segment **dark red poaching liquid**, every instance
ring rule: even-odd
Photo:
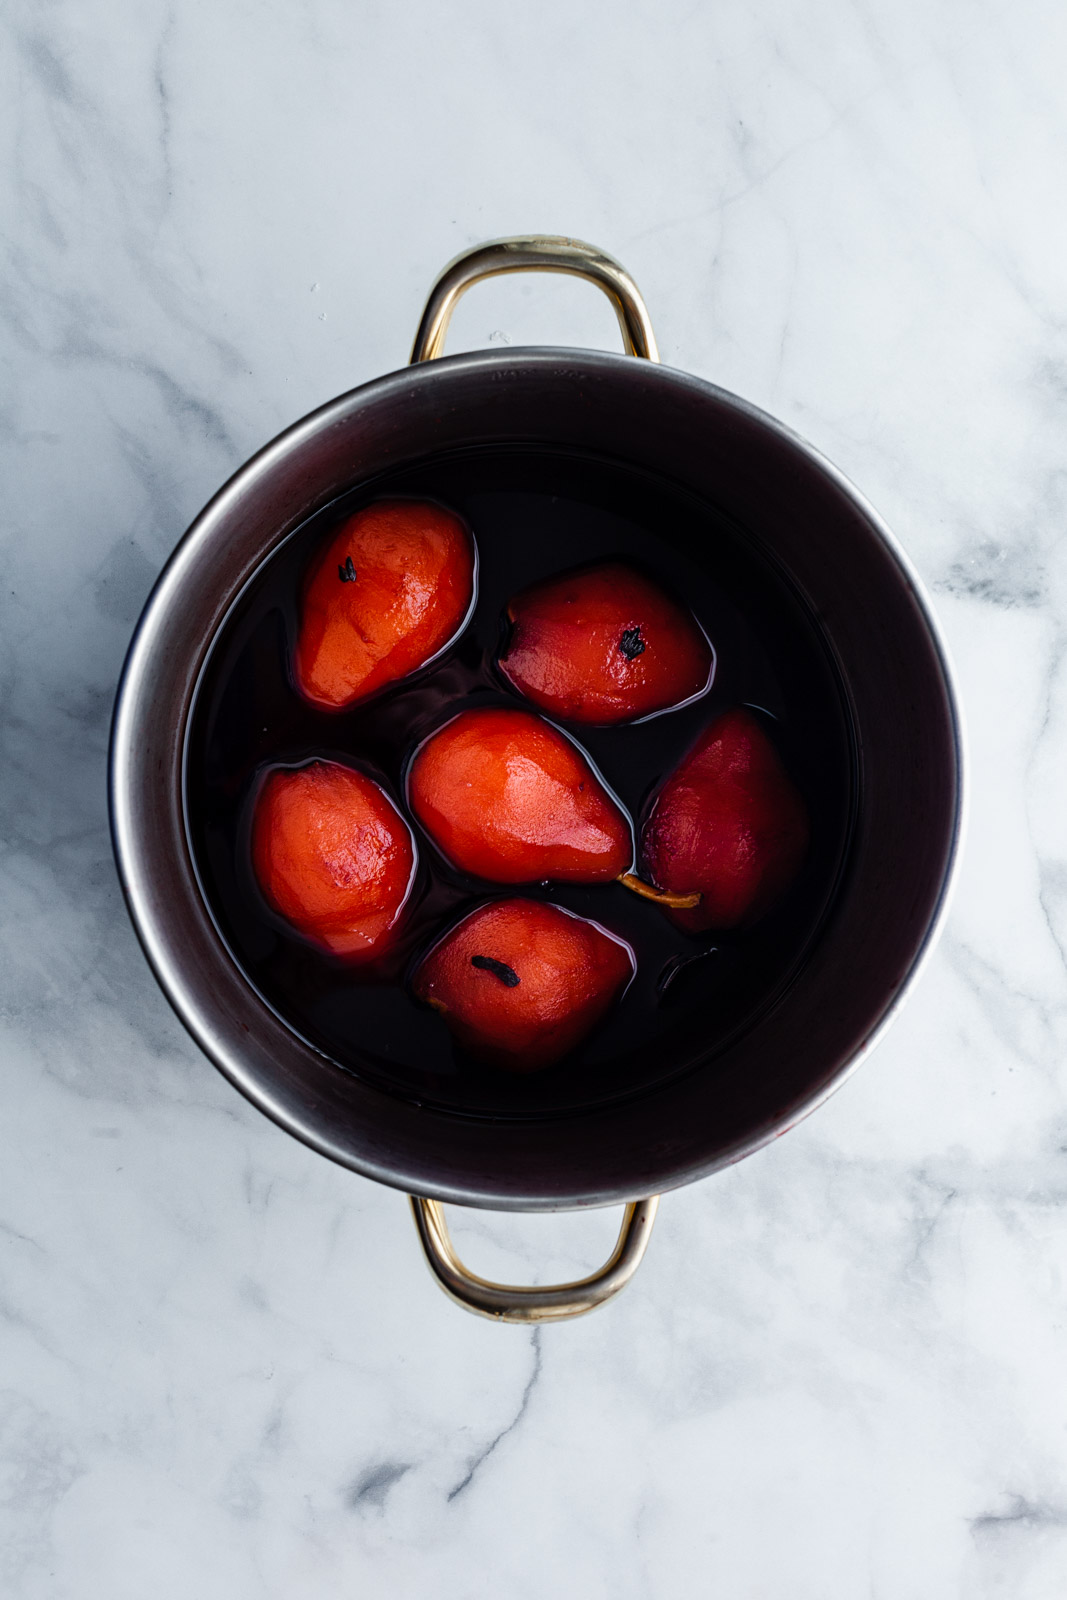
[[[682,1071],[713,1068],[714,1055],[780,998],[805,959],[841,879],[856,796],[853,740],[843,692],[817,624],[790,586],[750,540],[712,507],[621,463],[532,447],[488,447],[441,456],[360,486],[297,529],[247,586],[213,645],[191,716],[186,763],[186,804],[191,848],[207,902],[233,958],[262,997],[293,1030],[339,1067],[393,1094],[467,1115],[504,1117],[560,1115],[640,1093]],[[636,822],[650,793],[713,716],[738,703],[758,708],[812,816],[812,839],[804,869],[781,902],[751,930],[687,937],[657,908],[618,885],[494,887],[455,873],[414,823],[421,861],[401,939],[385,968],[351,970],[301,940],[266,906],[252,877],[249,846],[251,805],[259,775],[267,766],[323,758],[347,762],[375,777],[402,806],[405,767],[414,747],[436,726],[464,707],[522,703],[494,669],[506,603],[518,589],[584,562],[610,558],[638,564],[693,608],[716,650],[713,687],[698,702],[630,726],[570,729]],[[380,497],[400,495],[438,500],[468,520],[479,548],[478,600],[463,637],[422,672],[348,712],[320,712],[293,689],[290,662],[302,574],[311,554],[341,517]],[[618,1007],[574,1054],[545,1071],[519,1077],[472,1062],[456,1047],[442,1018],[411,999],[404,980],[412,963],[451,921],[487,898],[518,893],[544,898],[600,923],[632,944],[638,974]]]

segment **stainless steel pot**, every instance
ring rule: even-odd
[[[709,1174],[761,1147],[819,1105],[858,1064],[890,1020],[917,974],[943,916],[961,825],[961,735],[946,655],[922,588],[887,528],[853,486],[815,450],[769,416],[709,383],[660,366],[648,315],[632,280],[612,258],[575,240],[535,238],[499,241],[464,255],[446,269],[431,293],[410,366],[344,394],[288,429],[239,471],[196,519],[170,558],[138,623],[120,683],[112,733],[110,795],[115,854],[133,923],[161,986],[195,1040],[236,1087],[283,1128],[342,1165],[410,1193],[427,1259],[444,1289],[469,1309],[504,1320],[537,1321],[576,1315],[610,1298],[628,1280],[645,1248],[659,1193]],[[251,575],[299,523],[364,478],[462,446],[516,442],[583,450],[640,465],[720,508],[783,568],[819,623],[845,686],[857,740],[859,805],[844,880],[812,953],[784,998],[716,1058],[714,1074],[693,1070],[633,1100],[571,1117],[508,1123],[462,1118],[396,1098],[339,1071],[294,1034],[263,1002],[227,952],[204,902],[190,855],[183,798],[184,740],[198,676],[217,631]],[[440,358],[453,305],[469,285],[497,273],[532,269],[571,273],[594,282],[614,303],[628,355],[534,348]],[[613,1257],[592,1279],[547,1290],[488,1284],[461,1266],[447,1236],[442,1202],[514,1210],[552,1210],[625,1202],[624,1223]]]

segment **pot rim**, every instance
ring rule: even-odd
[[[549,367],[582,378],[603,369],[633,368],[633,358],[612,352],[559,347],[519,347],[503,353],[480,351],[459,354],[381,375],[336,397],[291,424],[246,460],[197,514],[166,561],[137,622],[120,674],[111,729],[108,782],[111,836],[121,884],[135,932],[166,999],[196,1043],[237,1090],[281,1128],[317,1152],[367,1177],[403,1191],[410,1187],[395,1171],[367,1156],[355,1157],[272,1099],[269,1089],[217,1044],[194,999],[171,968],[143,882],[135,867],[137,825],[131,802],[133,790],[128,730],[160,622],[181,590],[196,555],[209,544],[217,525],[261,476],[332,421],[347,416],[354,402],[372,403],[418,386],[438,383],[459,369],[498,375],[517,368]],[[885,1034],[921,974],[942,929],[957,881],[969,802],[966,736],[955,674],[945,639],[921,579],[891,530],[860,490],[818,449],[789,426],[738,395],[678,368],[641,363],[644,381],[688,388],[774,435],[819,471],[858,511],[895,562],[927,629],[944,681],[950,717],[956,775],[954,812],[941,885],[922,937],[895,993],[886,1003],[878,1021],[849,1058],[780,1117],[707,1159],[664,1174],[660,1188],[681,1187],[754,1153],[819,1108],[854,1071]],[[509,1210],[578,1208],[640,1198],[635,1192],[559,1200],[497,1193],[473,1180],[461,1186],[442,1183],[423,1190],[446,1202]],[[202,642],[201,669],[221,623]],[[288,530],[260,555],[260,565],[288,534]],[[220,951],[231,965],[236,964],[215,930]],[[183,708],[187,719],[196,687]]]

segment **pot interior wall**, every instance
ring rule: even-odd
[[[941,654],[912,583],[862,500],[799,441],[735,399],[683,375],[617,356],[538,351],[454,358],[383,379],[336,401],[283,436],[245,468],[195,523],[157,587],[133,645],[116,717],[113,751],[113,822],[119,859],[136,924],[163,985],[198,1040],[238,1087],[287,1129],[357,1170],[416,1192],[478,1204],[534,1208],[599,1203],[658,1191],[713,1170],[773,1137],[827,1094],[890,1012],[923,949],[943,895],[956,839],[959,793],[956,722]],[[182,755],[187,713],[208,645],[233,600],[267,553],[312,512],[362,480],[442,451],[505,442],[581,450],[634,463],[718,508],[779,564],[821,625],[847,689],[855,732],[860,799],[845,881],[802,974],[778,1006],[716,1058],[714,1072],[691,1071],[636,1100],[561,1119],[504,1123],[467,1119],[401,1100],[345,1075],[290,1032],[262,1002],[223,949],[201,898],[187,850],[182,804]]]

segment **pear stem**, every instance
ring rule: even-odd
[[[690,909],[699,904],[702,897],[699,892],[687,893],[680,893],[658,889],[646,883],[634,874],[624,873],[615,880],[639,896],[671,909]]]

